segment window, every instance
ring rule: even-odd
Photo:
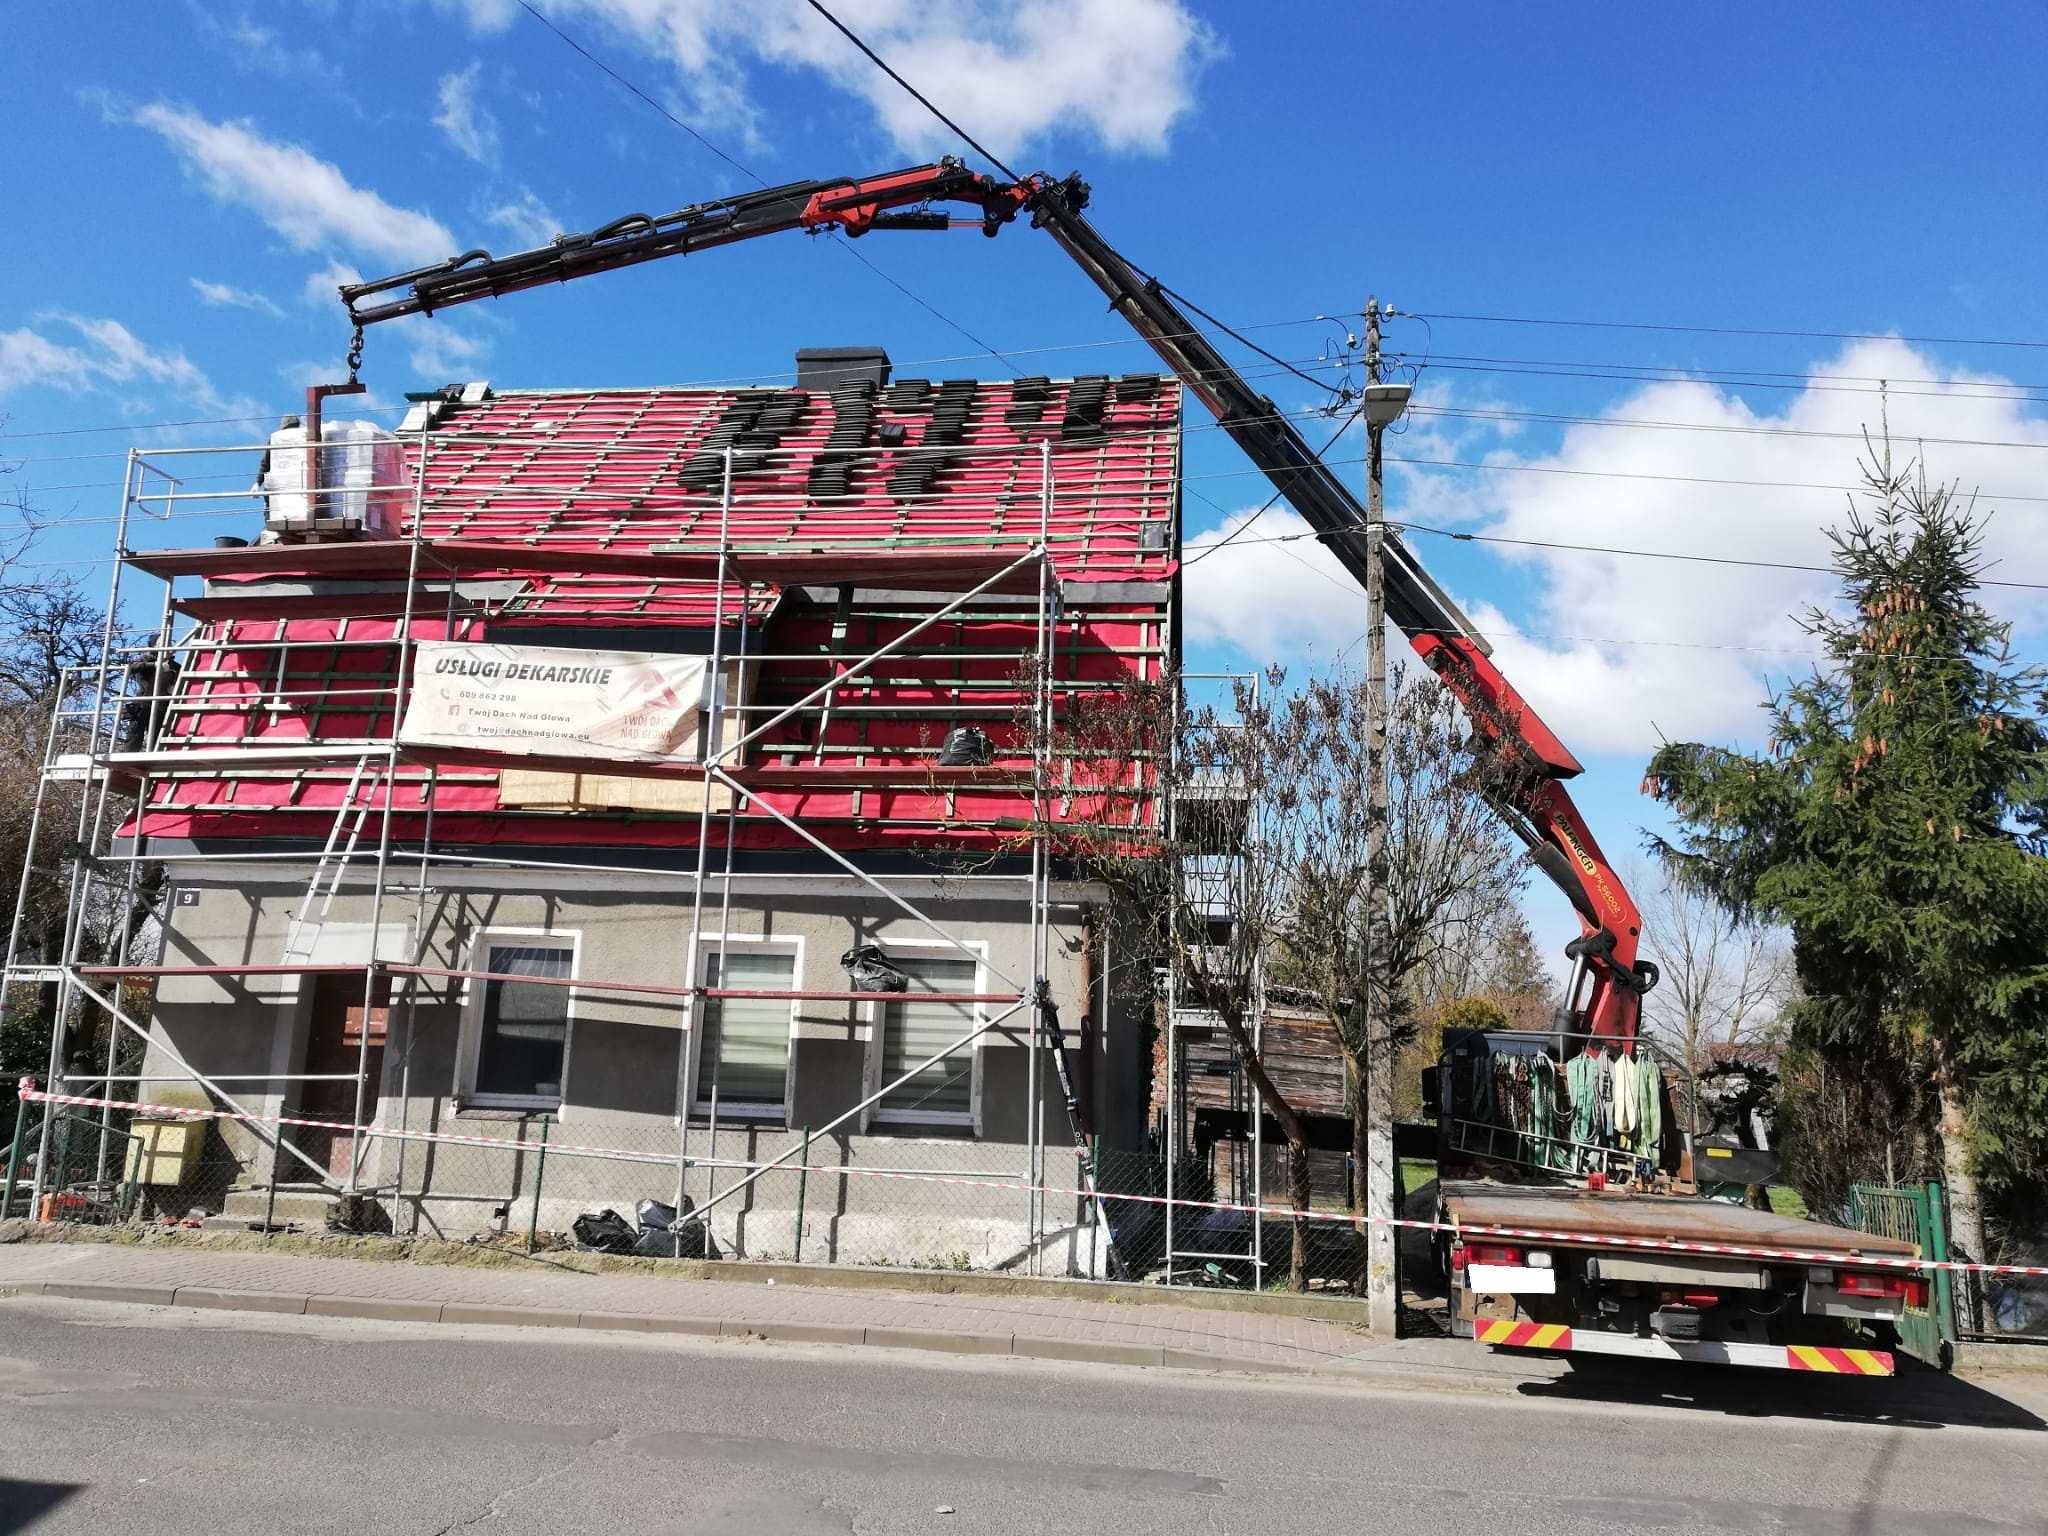
[[[893,948],[887,958],[909,977],[909,992],[884,1004],[880,1061],[881,1084],[891,1083],[909,1069],[968,1033],[975,1026],[977,1010],[974,1004],[913,1001],[919,992],[968,993],[977,992],[978,962],[962,955],[916,954]],[[978,1063],[977,1042],[971,1041],[919,1072],[878,1102],[875,1117],[883,1122],[972,1127],[974,1120],[974,1078]]]
[[[787,1102],[793,1003],[786,997],[769,998],[724,998],[707,1000],[697,1076],[697,1112],[709,1114],[715,1071],[719,1117],[783,1117]],[[720,957],[715,941],[707,943],[704,970],[707,986],[787,992],[794,989],[798,956],[792,951],[731,947]]]
[[[467,1098],[483,1108],[553,1109],[562,1103],[569,1030],[571,988],[560,984],[574,975],[574,940],[547,937],[507,938],[484,936],[473,951],[477,968],[500,978],[471,984],[472,1020]]]

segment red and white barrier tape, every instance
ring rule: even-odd
[[[1561,1230],[1367,1216],[1368,1224],[1469,1237],[1495,1237],[1573,1245],[1783,1261],[1839,1267],[1896,1269],[1916,1273],[1946,1271],[2048,1278],[2048,1266],[2004,1265],[1712,1243],[1675,1237],[1637,1238]],[[19,1097],[24,1102],[130,1111],[158,1118],[204,1119],[330,1130],[377,1139],[536,1152],[541,1144],[494,1137],[397,1129],[279,1115],[263,1115],[42,1091],[26,1076],[20,1080]],[[1179,1198],[1105,1190],[1092,1191],[1047,1184],[1036,1187],[1043,1195],[1257,1215],[1268,1220],[1303,1220],[1355,1226],[1358,1220],[1349,1213]],[[1016,1180],[864,1168],[840,1164],[764,1163],[692,1156],[691,1166],[856,1177],[1010,1191],[1030,1189]],[[547,1154],[674,1166],[675,1154],[549,1140]]]

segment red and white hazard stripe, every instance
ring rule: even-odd
[[[1648,1238],[1597,1235],[1576,1231],[1368,1216],[1369,1224],[1463,1236],[1503,1237],[1565,1245],[1698,1254],[1922,1273],[1938,1270],[2048,1278],[2048,1266],[2003,1265],[1711,1243],[1671,1236]],[[518,1144],[501,1137],[410,1130],[280,1115],[264,1115],[72,1094],[56,1094],[36,1089],[33,1077],[22,1077],[18,1095],[24,1102],[130,1111],[157,1118],[205,1119],[332,1130],[370,1138],[505,1150]],[[1355,1226],[1359,1222],[1350,1213],[1295,1209],[1279,1206],[1186,1199],[1115,1191],[1097,1191],[1047,1184],[1036,1187],[1044,1195],[1258,1215],[1266,1220],[1302,1220]],[[759,1169],[1013,1191],[1028,1187],[1010,1179],[872,1169],[840,1164],[764,1163],[692,1156],[691,1164],[749,1172]],[[674,1154],[549,1140],[547,1150],[550,1157],[583,1157],[674,1166]]]

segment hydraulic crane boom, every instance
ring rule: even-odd
[[[979,210],[979,227],[990,237],[1022,213],[1051,236],[1318,534],[1362,586],[1367,570],[1366,509],[1270,400],[1257,394],[1173,301],[1163,286],[1123,258],[1083,216],[1090,189],[1077,177],[999,182],[950,159],[871,178],[801,182],[687,207],[663,216],[629,215],[586,234],[561,236],[550,246],[499,258],[476,249],[442,263],[339,290],[357,327],[787,230],[838,230],[853,238],[878,229],[942,230],[957,223],[933,204],[965,204]],[[1491,647],[1390,528],[1382,531],[1387,614],[1455,697],[1506,771],[1495,776],[1487,796],[1537,864],[1571,901],[1584,931],[1566,950],[1575,963],[1571,1003],[1594,1039],[1634,1040],[1642,996],[1657,980],[1656,966],[1638,958],[1640,914],[1563,785],[1583,767],[1527,705],[1491,660]]]

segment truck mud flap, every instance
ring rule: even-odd
[[[1693,1342],[1629,1336],[1521,1321],[1481,1319],[1474,1326],[1475,1341],[1491,1347],[1546,1352],[1565,1352],[1713,1364],[1722,1364],[1835,1374],[1887,1377],[1894,1375],[1894,1357],[1889,1351],[1801,1345],[1786,1346],[1703,1341]]]

